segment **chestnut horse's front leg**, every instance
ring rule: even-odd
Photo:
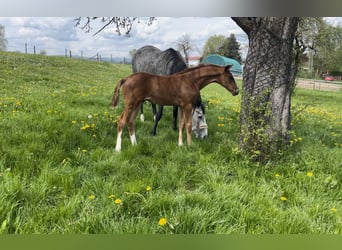
[[[183,108],[183,113],[184,121],[186,129],[187,137],[187,144],[190,145],[191,145],[192,141],[191,135],[192,131],[192,105],[190,104]]]

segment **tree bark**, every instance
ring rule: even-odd
[[[241,127],[240,144],[240,148],[260,161],[268,160],[288,143],[290,124],[291,86],[291,70],[293,42],[299,19],[295,17],[291,18],[287,17],[263,17],[259,18],[232,18],[247,34],[249,38],[249,46],[243,74],[242,98],[240,122]]]

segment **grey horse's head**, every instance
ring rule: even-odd
[[[194,133],[196,138],[205,139],[208,135],[208,129],[205,117],[205,113],[203,105],[199,105],[201,106],[197,106],[193,109],[192,116],[192,130]]]

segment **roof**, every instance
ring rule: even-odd
[[[187,58],[190,60],[198,60],[199,61],[201,57],[199,56],[191,56]]]
[[[222,66],[232,65],[231,72],[233,75],[237,75],[241,76],[242,74],[242,68],[239,62],[231,58],[228,58],[217,54],[213,54],[206,57],[202,60],[202,64],[212,64]]]

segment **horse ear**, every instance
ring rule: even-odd
[[[225,67],[225,71],[228,72],[229,72],[229,71],[233,65],[228,65]]]

